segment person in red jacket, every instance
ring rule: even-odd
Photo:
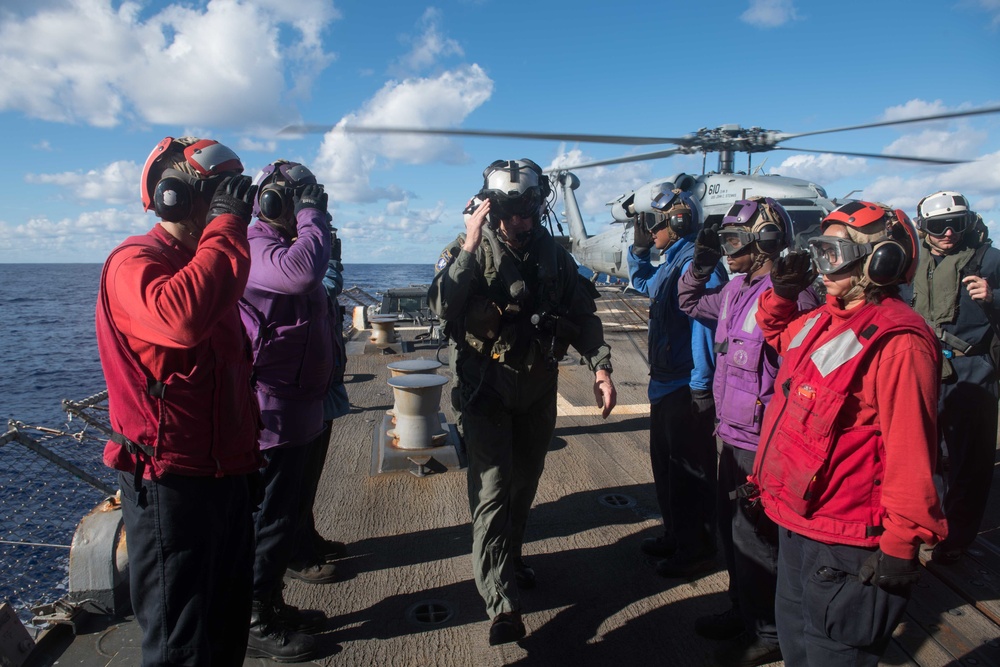
[[[773,288],[761,294],[757,319],[768,343],[782,356],[775,394],[766,411],[749,490],[780,529],[776,616],[779,642],[786,665],[877,665],[906,607],[912,585],[919,577],[918,547],[921,543],[936,544],[947,532],[932,476],[937,452],[937,407],[941,362],[939,347],[927,324],[899,298],[898,285],[913,279],[919,243],[916,230],[904,212],[869,202],[852,202],[833,211],[821,222],[823,235],[809,240],[810,255],[798,252],[777,259],[772,270]],[[827,295],[825,306],[800,314],[795,299],[813,281],[812,263],[822,276]]]
[[[243,665],[251,607],[253,548],[252,514],[261,459],[258,443],[259,411],[251,383],[249,346],[236,305],[248,280],[250,259],[247,231],[255,189],[234,152],[214,140],[166,137],[154,149],[146,161],[140,185],[144,207],[160,219],[146,235],[130,237],[112,251],[103,268],[96,312],[97,341],[108,392],[110,422],[115,431],[104,451],[104,463],[120,472],[121,503],[128,544],[130,593],[134,613],[142,631],[143,667],[166,665]]]

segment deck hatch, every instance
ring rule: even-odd
[[[440,600],[426,600],[416,603],[408,608],[405,615],[408,620],[413,623],[420,626],[436,626],[443,625],[454,617],[455,613],[453,605],[447,602]]]
[[[635,507],[637,503],[635,499],[627,495],[615,493],[602,495],[598,500],[601,504],[614,509],[623,509]]]

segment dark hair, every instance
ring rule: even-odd
[[[900,298],[899,284],[893,284],[884,286],[870,285],[865,291],[865,299],[866,303],[879,304],[884,300],[888,298]]]

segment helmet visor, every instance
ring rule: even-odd
[[[968,220],[969,216],[964,213],[960,215],[950,216],[941,216],[929,218],[923,220],[923,227],[927,234],[934,237],[943,237],[949,228],[956,235],[962,234],[968,226]]]
[[[491,206],[491,215],[507,221],[513,217],[532,218],[538,215],[542,201],[540,190],[536,187],[531,187],[517,197],[508,197],[491,193],[489,197]]]
[[[808,241],[808,248],[817,272],[822,275],[827,275],[841,272],[849,268],[872,251],[872,243],[856,244],[845,238],[834,236],[820,236],[812,238]]]

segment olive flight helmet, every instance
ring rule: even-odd
[[[178,222],[190,218],[196,196],[209,202],[223,177],[242,174],[244,167],[238,156],[230,149],[217,141],[192,137],[165,137],[151,152],[144,165],[140,187],[143,206],[146,211],[153,210],[160,219],[171,222]]]
[[[491,223],[494,227],[500,220],[515,216],[532,219],[536,225],[540,222],[546,202],[551,193],[551,185],[548,177],[536,163],[528,159],[518,160],[498,160],[489,165],[483,172],[484,184],[478,195],[480,200],[490,200],[490,211]]]
[[[751,252],[773,258],[788,246],[788,240],[793,237],[793,227],[791,219],[786,210],[774,199],[766,197],[754,197],[735,202],[723,219],[719,231],[721,248],[726,255],[735,257]]]
[[[976,219],[967,199],[964,195],[953,191],[942,191],[927,196],[920,200],[917,206],[916,222],[919,229],[932,237],[941,237],[945,235],[948,229],[952,229],[953,233],[957,236],[961,235],[972,226]]]
[[[317,180],[314,174],[302,164],[284,160],[277,160],[264,168],[257,177],[256,182],[258,189],[253,208],[253,215],[267,222],[276,222],[288,217],[294,209],[293,196],[306,186],[317,184]]]
[[[854,201],[837,208],[824,218],[821,224],[821,232],[833,224],[845,225],[849,239],[824,235],[809,239],[808,245],[816,270],[824,275],[842,272],[863,262],[860,272],[861,287],[867,284],[882,286],[909,283],[915,274],[919,247],[919,237],[915,226],[904,211],[878,203]]]

